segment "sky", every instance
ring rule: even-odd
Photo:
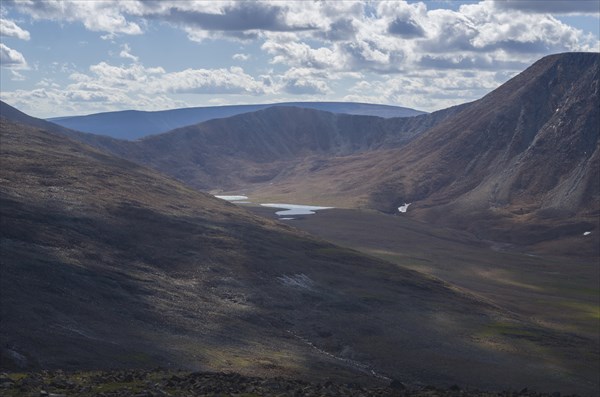
[[[213,1],[154,0],[96,1],[23,1],[2,0],[0,4],[0,99],[33,116],[44,118],[131,109],[158,110],[196,106],[267,103],[290,101],[351,101],[394,105],[433,111],[480,98],[546,55],[572,51],[600,51],[600,1],[504,0],[463,1]]]

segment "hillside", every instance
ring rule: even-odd
[[[472,230],[483,236],[490,236],[512,242],[531,243],[566,236],[580,236],[587,231],[600,232],[598,226],[600,203],[600,152],[599,148],[600,124],[600,54],[573,53],[546,57],[513,79],[451,119],[433,128],[395,155],[403,159],[402,163],[389,159],[400,167],[394,174],[385,176],[377,182],[369,199],[373,207],[389,211],[402,201],[413,202],[412,211],[420,218]]]
[[[249,375],[292,376],[307,379],[334,379],[375,382],[395,377],[409,384],[458,384],[491,389],[528,385],[543,390],[597,390],[589,379],[587,358],[578,355],[576,363],[564,352],[589,341],[536,325],[440,281],[316,239],[281,224],[251,214],[235,206],[190,189],[173,180],[132,163],[102,153],[58,135],[2,118],[0,122],[2,167],[0,172],[1,216],[0,364],[3,369],[38,368],[89,369],[124,367],[166,367],[239,372]],[[559,355],[548,361],[540,362],[538,346],[551,344]],[[515,351],[492,347],[508,345],[518,347]],[[556,370],[557,359],[565,370]]]
[[[282,200],[298,192],[305,201],[319,203],[319,196],[335,200],[336,194],[347,203],[394,213],[403,203],[412,203],[408,216],[452,227],[470,230],[482,238],[518,244],[536,244],[555,239],[571,239],[565,252],[598,256],[598,225],[600,202],[600,152],[598,148],[600,129],[599,77],[600,55],[593,53],[568,53],[546,57],[483,98],[466,106],[460,111],[420,135],[403,147],[331,159],[307,177],[303,171],[291,176],[280,184],[261,188],[255,195]],[[588,239],[581,238],[586,231],[593,231]]]
[[[394,106],[347,102],[288,102],[284,103],[248,105],[238,105],[188,108],[149,112],[132,110],[100,113],[82,116],[56,117],[48,120],[67,128],[89,133],[98,134],[120,139],[133,140],[146,136],[163,133],[175,129],[213,119],[230,117],[239,114],[252,112],[275,106],[290,106],[331,112],[340,114],[367,115],[387,118],[396,117],[409,117],[424,114],[424,112],[402,107]]]

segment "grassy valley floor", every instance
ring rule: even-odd
[[[475,331],[472,337],[483,346],[493,351],[511,351],[518,355],[528,349],[539,362],[555,367],[557,371],[582,376],[589,388],[599,390],[597,371],[600,364],[600,268],[598,257],[567,257],[519,252],[511,247],[477,239],[473,235],[455,230],[433,227],[401,215],[391,216],[372,211],[333,209],[287,221],[290,225],[332,242],[388,261],[406,269],[411,269],[447,282],[458,291],[486,302],[512,315],[521,322],[517,325],[500,320]],[[276,218],[273,209],[247,206],[254,212],[270,218]]]

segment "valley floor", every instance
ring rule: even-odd
[[[566,378],[575,374],[582,389],[599,390],[597,371],[600,364],[600,265],[597,257],[582,258],[532,254],[480,240],[469,234],[449,229],[435,228],[399,215],[391,216],[372,211],[333,209],[291,220],[287,224],[334,243],[386,260],[403,268],[411,269],[442,280],[461,292],[494,306],[519,321],[520,327],[498,321],[474,333],[475,341],[493,351],[510,351],[518,356],[527,351],[541,363],[564,373]],[[276,218],[271,209],[247,206],[250,210],[263,216]],[[491,375],[482,373],[481,378]]]

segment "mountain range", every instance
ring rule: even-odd
[[[519,245],[539,245],[572,253],[599,254],[595,238],[581,239],[583,233],[598,230],[600,198],[598,137],[600,125],[598,91],[599,54],[594,53],[566,53],[546,57],[478,101],[416,117],[384,118],[369,116],[337,114],[302,108],[279,106],[225,118],[212,120],[131,142],[77,133],[70,136],[127,159],[153,168],[204,191],[248,193],[256,198],[312,204],[367,208],[393,213],[404,203],[412,203],[408,216],[445,226],[471,231],[481,238]]]
[[[129,110],[125,111],[100,113],[82,116],[55,117],[47,120],[65,127],[84,132],[109,136],[120,139],[133,140],[149,135],[158,134],[189,125],[195,124],[212,119],[229,117],[239,114],[252,112],[275,106],[291,106],[325,111],[336,113],[377,116],[386,118],[395,117],[407,117],[426,113],[416,110],[403,107],[362,103],[342,102],[287,102],[274,104],[240,105],[186,108],[150,112]]]

